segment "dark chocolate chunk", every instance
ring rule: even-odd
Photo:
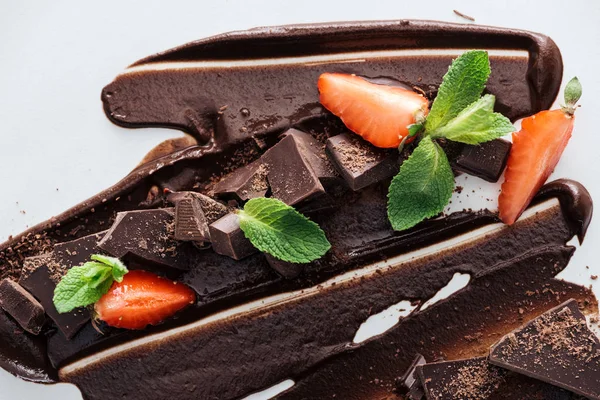
[[[210,241],[210,236],[207,221],[199,201],[191,197],[182,199],[176,203],[175,210],[175,218],[174,239],[182,241],[188,241],[202,243]]]
[[[237,200],[244,201],[254,198],[265,196],[269,187],[267,181],[267,167],[263,164],[261,160],[257,160],[247,165],[241,167],[226,175],[218,182],[215,185],[213,189],[215,195],[227,197],[231,196]]]
[[[566,389],[591,399],[600,399],[600,342],[598,338],[587,326],[585,317],[578,308],[577,300],[570,300],[550,310],[504,337],[490,349],[490,362],[496,365]]]
[[[356,191],[376,182],[380,181],[393,176],[399,171],[399,156],[397,151],[393,150],[379,149],[371,145],[356,135],[349,133],[344,133],[339,135],[329,138],[327,142],[327,152],[333,161],[333,163],[351,188]]]
[[[268,171],[267,178],[273,193],[273,197],[277,198],[289,205],[294,205],[304,200],[311,199],[326,192],[318,177],[313,169],[309,160],[310,155],[306,148],[301,142],[296,135],[291,134],[286,136],[278,143],[270,149],[263,155],[262,160],[267,166]]]
[[[457,157],[452,164],[454,169],[480,178],[490,182],[497,182],[501,175],[505,167],[510,151],[512,144],[506,140],[498,139],[476,145],[465,145]]]
[[[396,385],[396,389],[398,393],[405,394],[410,393],[413,388],[418,388],[421,386],[416,373],[416,368],[421,365],[425,365],[426,361],[422,354],[417,354],[405,372],[401,377],[397,379]]]
[[[287,279],[292,279],[297,277],[301,274],[304,269],[303,264],[297,263],[293,263],[280,260],[268,254],[265,254],[268,264],[278,273],[282,276]]]
[[[19,284],[9,279],[5,279],[0,282],[0,307],[6,311],[11,316],[15,319],[24,330],[35,335],[39,334],[45,321],[45,314],[43,306],[28,292]]]
[[[69,313],[58,314],[52,300],[55,286],[70,267],[81,265],[90,260],[91,254],[104,253],[97,246],[98,242],[104,235],[106,230],[68,242],[55,244],[53,253],[49,253],[25,259],[21,278],[19,283],[30,292],[33,296],[39,300],[48,315],[62,332],[68,340],[91,318],[89,312],[85,309],[79,309]]]
[[[303,156],[310,166],[324,187],[337,183],[339,179],[339,175],[326,155],[325,150],[325,144],[321,143],[308,133],[292,128],[282,134],[283,137],[292,136],[302,151]]]
[[[189,267],[190,258],[198,252],[191,243],[180,242],[173,239],[174,231],[174,211],[171,207],[167,209],[141,210],[118,213],[112,227],[98,244],[100,248],[115,257],[122,258],[127,256],[133,258],[142,263],[147,263],[186,271]]]
[[[209,227],[213,249],[217,254],[225,255],[237,260],[241,259],[257,252],[258,251],[244,235],[240,227],[238,215],[231,213],[212,223]]]
[[[229,212],[229,210],[226,205],[203,194],[196,192],[188,191],[172,192],[168,195],[167,200],[171,203],[175,205],[181,200],[186,199],[192,199],[199,203],[208,224],[212,223],[224,216]]]
[[[428,400],[450,400],[461,399],[488,400],[520,399],[524,398],[533,399],[561,400],[574,399],[572,394],[559,388],[537,380],[499,368],[488,363],[487,357],[479,357],[470,359],[432,363],[417,367],[418,374]]]

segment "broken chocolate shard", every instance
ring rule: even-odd
[[[464,145],[459,154],[453,162],[452,165],[454,169],[480,178],[489,182],[497,182],[505,168],[512,144],[506,140],[498,139],[475,145]]]
[[[190,191],[181,191],[179,192],[172,192],[167,197],[167,201],[175,205],[182,199],[191,199],[198,203],[198,204],[202,210],[208,224],[212,223],[224,216],[229,212],[228,206],[212,198],[201,193]]]
[[[403,375],[397,379],[396,386],[396,391],[401,394],[406,394],[410,393],[413,388],[421,386],[416,373],[416,367],[426,364],[426,361],[422,354],[417,354]]]
[[[267,168],[261,160],[257,160],[247,165],[243,166],[224,176],[220,181],[216,183],[213,189],[216,196],[221,196],[225,198],[232,197],[236,200],[242,201],[265,196],[269,188],[267,181]]]
[[[577,301],[572,299],[550,310],[502,338],[490,351],[490,363],[550,384],[566,389],[590,399],[600,399],[600,342],[597,336],[588,328],[584,314],[579,310]]]
[[[376,148],[356,135],[349,133],[345,133],[329,138],[327,142],[327,152],[333,161],[333,163],[352,190],[356,191],[372,184],[394,176],[399,171],[399,155],[397,151]]]
[[[326,155],[325,150],[325,144],[318,141],[308,133],[292,128],[284,132],[281,136],[285,137],[292,136],[298,145],[302,150],[302,154],[322,184],[326,187],[336,182],[340,177]]]
[[[239,218],[235,213],[231,213],[212,223],[209,227],[212,245],[213,250],[218,254],[225,255],[234,259],[239,260],[255,253],[258,251],[245,236],[240,227]]]
[[[81,265],[90,260],[91,255],[100,253],[100,254],[104,253],[98,246],[98,242],[104,237],[107,231],[103,231],[94,234],[88,235],[78,239],[69,242],[57,243],[54,247],[54,258],[58,265],[68,268]]]
[[[28,292],[19,284],[9,279],[5,279],[0,282],[0,308],[4,309],[7,313],[17,321],[22,328],[33,335],[37,335],[40,333],[45,321],[45,312],[43,306]]]
[[[306,150],[295,135],[288,135],[264,154],[262,158],[268,169],[267,178],[274,197],[291,206],[305,200],[312,199],[325,193],[325,190],[307,157]]]
[[[265,254],[268,264],[278,273],[282,276],[287,279],[292,279],[297,277],[301,274],[304,269],[304,265],[297,263],[293,263],[280,260],[268,254]]]
[[[189,269],[190,258],[198,252],[191,243],[180,242],[173,239],[174,231],[174,211],[171,207],[166,209],[141,210],[118,213],[113,225],[98,244],[100,248],[112,256],[118,258],[131,257],[142,264],[149,264],[181,270]]]
[[[485,400],[520,399],[525,398],[529,399],[566,400],[576,398],[573,394],[556,387],[519,374],[516,374],[490,364],[485,356],[476,358],[430,363],[417,367],[418,374],[428,400],[447,400],[464,399]]]
[[[176,203],[175,210],[175,218],[174,239],[182,241],[189,241],[198,243],[202,243],[210,241],[210,237],[207,220],[201,207],[200,202],[191,197],[182,199]]]

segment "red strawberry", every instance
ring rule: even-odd
[[[513,143],[507,164],[504,181],[499,198],[499,215],[503,222],[509,225],[513,224],[525,209],[540,188],[546,181],[556,166],[571,136],[575,119],[574,114],[575,104],[582,90],[579,85],[579,95],[567,97],[567,105],[562,109],[542,111],[537,114],[523,120],[521,130],[513,134]],[[565,90],[566,94],[570,88],[571,81]]]
[[[184,284],[171,281],[146,271],[134,270],[126,274],[120,283],[115,282],[110,289],[95,305],[95,310],[99,318],[111,326],[119,328],[132,329],[142,329],[149,325],[155,325],[170,317],[180,310],[193,303],[196,297],[194,291]]]
[[[408,126],[417,122],[417,118],[424,118],[428,111],[428,102],[425,97],[410,90],[371,83],[362,78],[352,75],[336,73],[325,73],[319,76],[318,85],[322,105],[342,120],[349,129],[358,134],[377,147],[388,148],[394,148],[399,146],[403,138],[408,135]]]

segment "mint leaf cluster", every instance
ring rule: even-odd
[[[319,258],[329,250],[331,246],[324,233],[317,224],[281,201],[273,198],[255,198],[248,201],[238,213],[240,220],[240,227],[244,234],[256,248],[271,255],[276,258],[287,262],[298,263],[307,263]]]
[[[402,165],[398,174],[393,178],[388,195],[388,216],[393,228],[398,231],[410,228],[425,219],[440,214],[448,203],[454,188],[454,177],[448,160],[442,148],[436,142],[437,138],[474,145],[496,139],[514,131],[512,123],[505,116],[494,112],[495,96],[489,95],[481,96],[491,72],[488,54],[484,51],[468,51],[453,61],[441,84],[428,116],[423,124],[413,128],[411,135],[420,134],[421,139],[417,147],[411,155]]]
[[[125,266],[119,259],[111,257],[96,254],[91,256],[92,261],[87,262],[80,266],[70,268],[67,273],[61,280],[56,287],[54,291],[53,302],[56,308],[59,313],[66,313],[71,311],[76,308],[87,306],[96,302],[105,294],[108,292],[111,286],[114,281],[121,282],[128,270]]]

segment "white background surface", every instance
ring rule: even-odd
[[[449,0],[403,1],[248,0],[142,1],[18,1],[0,0],[0,178],[2,193],[0,200],[0,241],[85,199],[116,182],[132,169],[149,149],[166,138],[178,136],[178,132],[159,129],[128,130],[112,125],[102,111],[100,95],[101,88],[125,67],[139,58],[186,42],[222,32],[267,25],[348,20],[415,18],[462,22],[468,22],[453,14],[453,8],[475,17],[477,23],[526,29],[545,33],[554,39],[562,51],[565,67],[565,80],[576,74],[583,83],[584,91],[573,137],[553,177],[571,177],[585,184],[596,200],[600,199],[600,74],[600,0],[539,0],[453,1]],[[23,382],[0,370],[0,399],[80,399],[77,389],[64,385],[46,387]],[[577,251],[564,277],[586,285],[592,284],[589,275],[599,273],[600,222],[594,221],[582,248]],[[470,183],[476,190],[482,183],[472,178]]]

